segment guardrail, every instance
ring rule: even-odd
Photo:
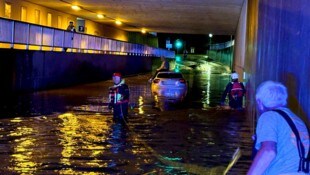
[[[228,41],[224,43],[212,44],[210,46],[210,50],[220,50],[232,47],[233,45],[234,47],[234,40],[230,41]]]
[[[159,48],[152,47],[145,45],[125,42],[112,39],[79,33],[75,33],[68,31],[44,26],[33,24],[2,18],[0,18],[0,43],[5,43],[10,45],[10,48],[15,48],[17,45],[23,47],[26,49],[36,48],[36,50],[40,50],[47,49],[51,51],[63,51],[64,48],[69,48],[73,52],[93,53],[106,54],[112,54],[146,56],[153,56],[158,57],[163,56],[169,58],[175,58],[175,52]]]

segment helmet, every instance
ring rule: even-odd
[[[116,72],[112,74],[114,75],[112,76],[116,76],[121,77],[121,73],[117,72]]]
[[[231,76],[232,79],[238,79],[238,74],[236,73],[232,73]]]

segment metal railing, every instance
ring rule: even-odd
[[[210,50],[220,50],[232,47],[233,45],[234,47],[234,40],[230,41],[228,41],[224,43],[212,44],[210,46]]]
[[[40,50],[47,49],[53,51],[61,51],[65,48],[69,48],[72,52],[94,53],[105,54],[111,54],[134,55],[141,56],[153,56],[158,57],[163,56],[169,58],[175,58],[175,52],[163,49],[140,44],[130,43],[122,41],[101,37],[85,34],[79,33],[75,33],[68,31],[44,26],[33,24],[2,18],[0,18],[0,43],[10,44],[10,48],[15,48],[16,45],[24,47],[24,49],[31,49],[31,47]]]

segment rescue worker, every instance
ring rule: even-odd
[[[243,97],[246,91],[244,86],[243,83],[238,81],[238,74],[235,72],[234,71],[231,75],[231,82],[228,83],[222,95],[221,100],[221,106],[225,105],[225,100],[228,93],[228,95],[230,108],[239,110],[243,109],[242,107],[243,101]]]
[[[114,85],[113,86],[109,88],[109,102],[108,106],[110,110],[111,109],[113,108],[113,119],[114,121],[127,122],[128,113],[129,93],[129,89],[127,84],[125,84],[125,80],[122,77],[121,73],[117,72],[115,73],[114,73],[112,78],[114,83]]]

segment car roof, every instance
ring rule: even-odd
[[[163,71],[161,72],[157,72],[159,73],[155,76],[158,78],[183,78],[183,77],[182,73],[178,72],[167,71]]]

